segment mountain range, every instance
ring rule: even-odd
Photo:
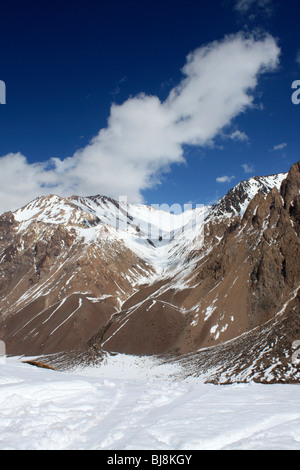
[[[141,356],[153,356],[164,362],[181,364],[182,377],[202,377],[206,382],[223,384],[253,381],[265,383],[284,382],[295,383],[300,381],[297,351],[300,347],[300,162],[296,162],[287,173],[251,178],[238,184],[214,205],[197,207],[181,213],[143,205],[129,204],[125,197],[117,200],[100,195],[88,197],[62,197],[54,195],[40,197],[14,212],[8,212],[0,215],[0,339],[6,343],[7,354],[34,358],[31,363],[62,370],[88,365],[99,366],[110,355],[120,353]]]

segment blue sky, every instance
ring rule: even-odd
[[[293,80],[300,80],[300,2],[296,0],[215,0],[208,1],[184,0],[127,0],[58,2],[54,1],[12,1],[1,5],[0,28],[1,49],[0,78],[6,85],[6,104],[0,106],[0,211],[16,209],[41,194],[80,195],[104,194],[115,197],[127,195],[130,201],[159,204],[212,203],[240,181],[249,177],[287,171],[292,164],[299,160],[299,137],[300,107],[291,102]]]

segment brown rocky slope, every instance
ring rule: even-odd
[[[186,375],[204,376],[207,381],[223,383],[234,381],[300,381],[293,346],[300,337],[299,323],[300,253],[300,162],[292,166],[288,174],[262,178],[254,178],[233,188],[218,204],[205,210],[204,224],[196,230],[204,230],[204,243],[200,246],[192,240],[182,237],[162,246],[157,240],[144,240],[141,253],[136,250],[98,215],[91,211],[91,200],[85,207],[73,198],[66,201],[55,196],[31,203],[43,209],[29,219],[20,221],[20,214],[4,214],[0,220],[0,260],[1,311],[0,336],[6,343],[9,354],[47,356],[47,362],[57,367],[64,368],[83,363],[99,363],[105,352],[141,355],[158,355],[164,360],[182,363]],[[99,227],[98,239],[88,243],[78,236],[87,227]],[[167,269],[158,271],[154,261],[167,254]],[[57,223],[59,204],[68,215],[67,220],[60,214],[63,223]],[[151,256],[144,256],[151,249]]]

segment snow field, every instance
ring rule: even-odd
[[[52,450],[56,449],[113,450],[170,450],[277,449],[300,450],[300,395],[298,385],[264,385],[252,384],[225,386],[206,385],[195,379],[179,381],[179,371],[174,367],[156,365],[151,359],[120,356],[111,357],[103,367],[66,373],[36,368],[22,363],[16,358],[8,358],[0,367],[0,450]]]

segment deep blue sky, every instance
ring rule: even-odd
[[[243,14],[235,10],[236,1],[165,0],[53,1],[10,1],[1,3],[0,30],[1,57],[0,66],[0,79],[6,82],[6,105],[0,105],[0,156],[18,152],[26,156],[29,163],[46,161],[53,157],[64,159],[89,143],[90,139],[106,126],[112,102],[120,104],[141,92],[165,99],[170,91],[182,78],[181,70],[189,52],[211,41],[221,40],[224,35],[259,28],[275,37],[281,50],[280,66],[277,71],[262,75],[255,92],[260,109],[251,109],[236,118],[233,125],[248,136],[248,142],[216,139],[214,148],[186,148],[186,165],[171,165],[171,171],[163,176],[158,187],[142,192],[147,203],[186,203],[190,200],[201,203],[210,203],[240,181],[254,175],[270,174],[288,170],[291,164],[299,160],[299,137],[300,107],[291,103],[291,83],[300,77],[300,65],[295,62],[300,47],[300,1],[270,0],[271,11],[260,8],[258,0]],[[217,183],[216,177],[235,176],[229,183]],[[246,174],[241,165],[246,163],[254,169]],[[281,149],[271,150],[281,144]]]

